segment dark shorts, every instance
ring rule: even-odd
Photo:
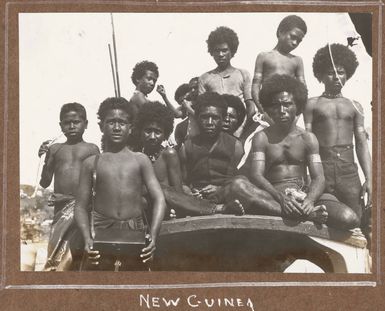
[[[358,173],[357,165],[354,162],[353,145],[338,145],[340,146],[326,147],[320,147],[320,151],[325,177],[325,192],[333,195],[339,200],[351,208],[361,220],[362,214],[362,201],[360,197],[360,193],[362,188]]]

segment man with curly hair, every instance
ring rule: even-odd
[[[154,63],[146,60],[136,64],[133,70],[132,74],[131,79],[135,86],[136,87],[133,95],[129,101],[134,105],[136,114],[141,105],[148,101],[147,95],[152,92],[159,76],[158,66]]]
[[[367,202],[366,206],[368,214],[370,214],[372,186],[371,161],[364,124],[364,115],[362,106],[357,102],[343,96],[341,91],[347,80],[351,78],[358,65],[355,53],[345,46],[340,44],[331,44],[319,49],[313,59],[313,72],[318,81],[324,84],[324,91],[321,96],[309,99],[305,109],[304,116],[305,125],[307,130],[314,133],[320,143],[320,152],[326,179],[326,187],[325,191],[334,195],[353,210],[361,221],[362,228],[367,230],[363,213],[363,199],[367,193]],[[354,161],[354,155],[353,136],[356,144],[355,149],[357,157],[365,177],[365,182],[361,185],[356,165]]]
[[[225,117],[223,121],[223,125],[222,127],[224,131],[231,135],[233,135],[242,124],[245,118],[246,113],[245,108],[241,100],[237,97],[233,95],[227,94],[222,95],[223,100],[227,103],[227,112]]]
[[[135,124],[135,131],[140,137],[138,141],[140,141],[139,150],[149,157],[154,167],[155,173],[164,193],[167,205],[170,210],[170,217],[177,215],[178,217],[198,215],[209,215],[219,211],[214,204],[206,200],[200,200],[186,194],[183,192],[181,169],[178,154],[174,148],[170,147],[163,147],[162,143],[168,139],[173,129],[173,123],[174,119],[171,111],[159,102],[147,102],[140,107]]]
[[[251,82],[250,75],[246,70],[233,67],[231,64],[231,60],[237,52],[239,42],[237,34],[230,28],[222,26],[211,32],[207,41],[208,51],[215,61],[218,66],[214,69],[205,73],[199,77],[198,88],[199,95],[208,92],[215,92],[219,94],[229,94],[237,96],[245,103],[248,117],[251,118],[255,112],[255,105],[252,99],[251,92]],[[237,135],[238,137],[241,133],[241,129]]]
[[[250,180],[254,185],[249,184],[243,180],[239,180],[238,187],[239,198],[247,213],[266,214],[292,218],[300,221],[309,220],[318,223],[326,223],[331,226],[342,229],[355,228],[359,222],[355,213],[348,207],[341,203],[332,194],[323,194],[325,181],[319,151],[318,142],[314,134],[301,129],[296,126],[297,116],[302,113],[307,97],[306,86],[297,79],[287,75],[274,75],[265,81],[259,95],[261,104],[274,122],[271,126],[256,134],[253,140],[251,155],[251,172],[249,176]],[[306,171],[308,167],[311,179],[310,185],[305,186]],[[262,205],[264,199],[268,204]]]
[[[275,74],[285,74],[295,77],[305,84],[304,69],[302,58],[291,53],[301,42],[307,31],[306,23],[299,16],[293,15],[288,15],[279,24],[276,34],[278,41],[274,49],[268,52],[263,52],[259,53],[256,59],[255,66],[254,76],[252,84],[252,97],[258,109],[259,113],[264,113],[263,108],[259,101],[259,94],[261,85],[264,80]]]

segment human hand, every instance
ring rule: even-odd
[[[199,199],[202,199],[203,197],[201,191],[195,188],[192,188],[191,191],[191,195]]]
[[[302,204],[302,210],[304,215],[308,215],[313,211],[314,207],[314,201],[310,199],[306,198],[305,198]]]
[[[303,211],[301,207],[301,204],[299,203],[293,198],[284,194],[285,193],[279,193],[281,207],[284,214],[289,215],[296,215],[298,216],[303,215]]]
[[[44,141],[39,148],[38,155],[40,158],[44,153],[48,152],[50,143],[53,141],[51,140],[46,140],[48,141]]]
[[[166,92],[164,86],[162,85],[158,85],[156,90],[157,90],[158,93],[163,97],[167,96],[166,95]]]
[[[184,99],[182,102],[182,108],[183,106],[185,110],[186,110],[188,114],[194,115],[195,113],[195,112],[192,106],[192,102],[187,100],[188,99]]]
[[[99,263],[99,259],[101,256],[98,250],[93,250],[93,241],[90,237],[86,239],[85,240],[85,250],[87,254],[89,260],[91,264],[96,265],[100,264]]]
[[[146,236],[146,238],[150,243],[146,247],[142,249],[142,253],[140,255],[141,258],[143,263],[145,263],[149,261],[153,261],[154,255],[156,248],[155,242],[148,233]]]
[[[200,193],[204,196],[208,196],[214,193],[218,190],[219,187],[214,185],[208,185],[206,186],[200,190]]]
[[[59,203],[66,202],[75,198],[73,197],[75,196],[63,194],[58,193],[54,193],[52,194],[51,194],[47,202],[49,207],[50,206],[54,206],[56,204],[54,203]]]
[[[362,187],[361,191],[360,196],[363,201],[365,198],[365,194],[367,194],[367,201],[365,207],[366,208],[371,208],[372,204],[372,188],[371,181],[367,180],[366,180],[362,186]]]

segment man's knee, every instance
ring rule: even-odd
[[[360,227],[360,220],[356,213],[352,210],[349,208],[346,207],[341,211],[340,216],[340,220],[344,227],[344,229],[351,229],[355,228]]]
[[[232,193],[237,193],[244,192],[244,191],[248,186],[249,181],[248,180],[246,177],[242,176],[238,176],[231,182],[230,189]]]

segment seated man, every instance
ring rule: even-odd
[[[104,144],[103,153],[99,156],[91,156],[83,162],[81,169],[78,189],[76,197],[75,218],[83,235],[85,243],[85,250],[88,254],[89,259],[88,263],[94,264],[109,271],[115,264],[115,269],[121,265],[121,270],[146,270],[144,263],[153,259],[157,238],[163,218],[165,209],[164,197],[150,161],[144,154],[131,151],[127,146],[127,142],[131,128],[132,120],[134,113],[134,107],[123,98],[108,98],[99,106],[98,115],[100,121],[99,125],[103,135],[102,140]],[[147,189],[153,205],[152,223],[149,229],[150,235],[148,240],[149,244],[141,249],[134,261],[126,261],[126,254],[117,256],[118,248],[105,256],[95,249],[93,244],[98,232],[108,232],[123,235],[140,236],[145,230],[146,222],[143,218],[143,212],[142,189],[144,185]],[[88,206],[92,201],[92,213]],[[143,263],[139,259],[139,254]]]
[[[135,131],[140,136],[138,140],[140,143],[137,149],[147,155],[150,159],[153,165],[157,179],[160,183],[165,196],[167,205],[171,210],[172,217],[176,212],[179,217],[189,215],[208,215],[223,211],[216,208],[216,205],[206,200],[199,200],[184,193],[182,187],[182,179],[179,158],[175,149],[171,147],[163,147],[162,143],[167,140],[173,129],[173,123],[174,119],[171,111],[159,102],[146,102],[140,109],[138,113],[135,125]]]
[[[233,179],[236,173],[236,167],[243,153],[242,143],[234,137],[222,131],[223,120],[227,112],[227,105],[219,94],[212,92],[208,92],[198,96],[194,105],[196,118],[200,131],[199,135],[187,139],[181,147],[179,152],[184,179],[189,188],[189,192],[196,197],[207,199],[214,203],[218,204],[229,203],[225,207],[234,208],[233,212],[240,214],[244,213],[238,203],[232,206],[229,190]]]
[[[260,94],[260,101],[264,109],[275,123],[254,136],[252,150],[252,159],[250,179],[253,184],[267,192],[268,196],[264,195],[266,200],[274,199],[275,203],[268,208],[254,204],[253,196],[255,189],[246,182],[242,180],[237,187],[241,203],[245,206],[249,206],[253,213],[284,216],[300,220],[309,220],[320,223],[326,223],[331,226],[341,229],[350,229],[359,226],[359,219],[352,209],[340,202],[332,194],[322,194],[325,186],[322,164],[320,159],[318,142],[314,134],[304,131],[296,126],[296,118],[302,111],[307,99],[307,91],[305,85],[295,78],[285,75],[274,75],[264,82]],[[311,184],[307,188],[304,182],[306,175],[306,167],[310,170]]]

